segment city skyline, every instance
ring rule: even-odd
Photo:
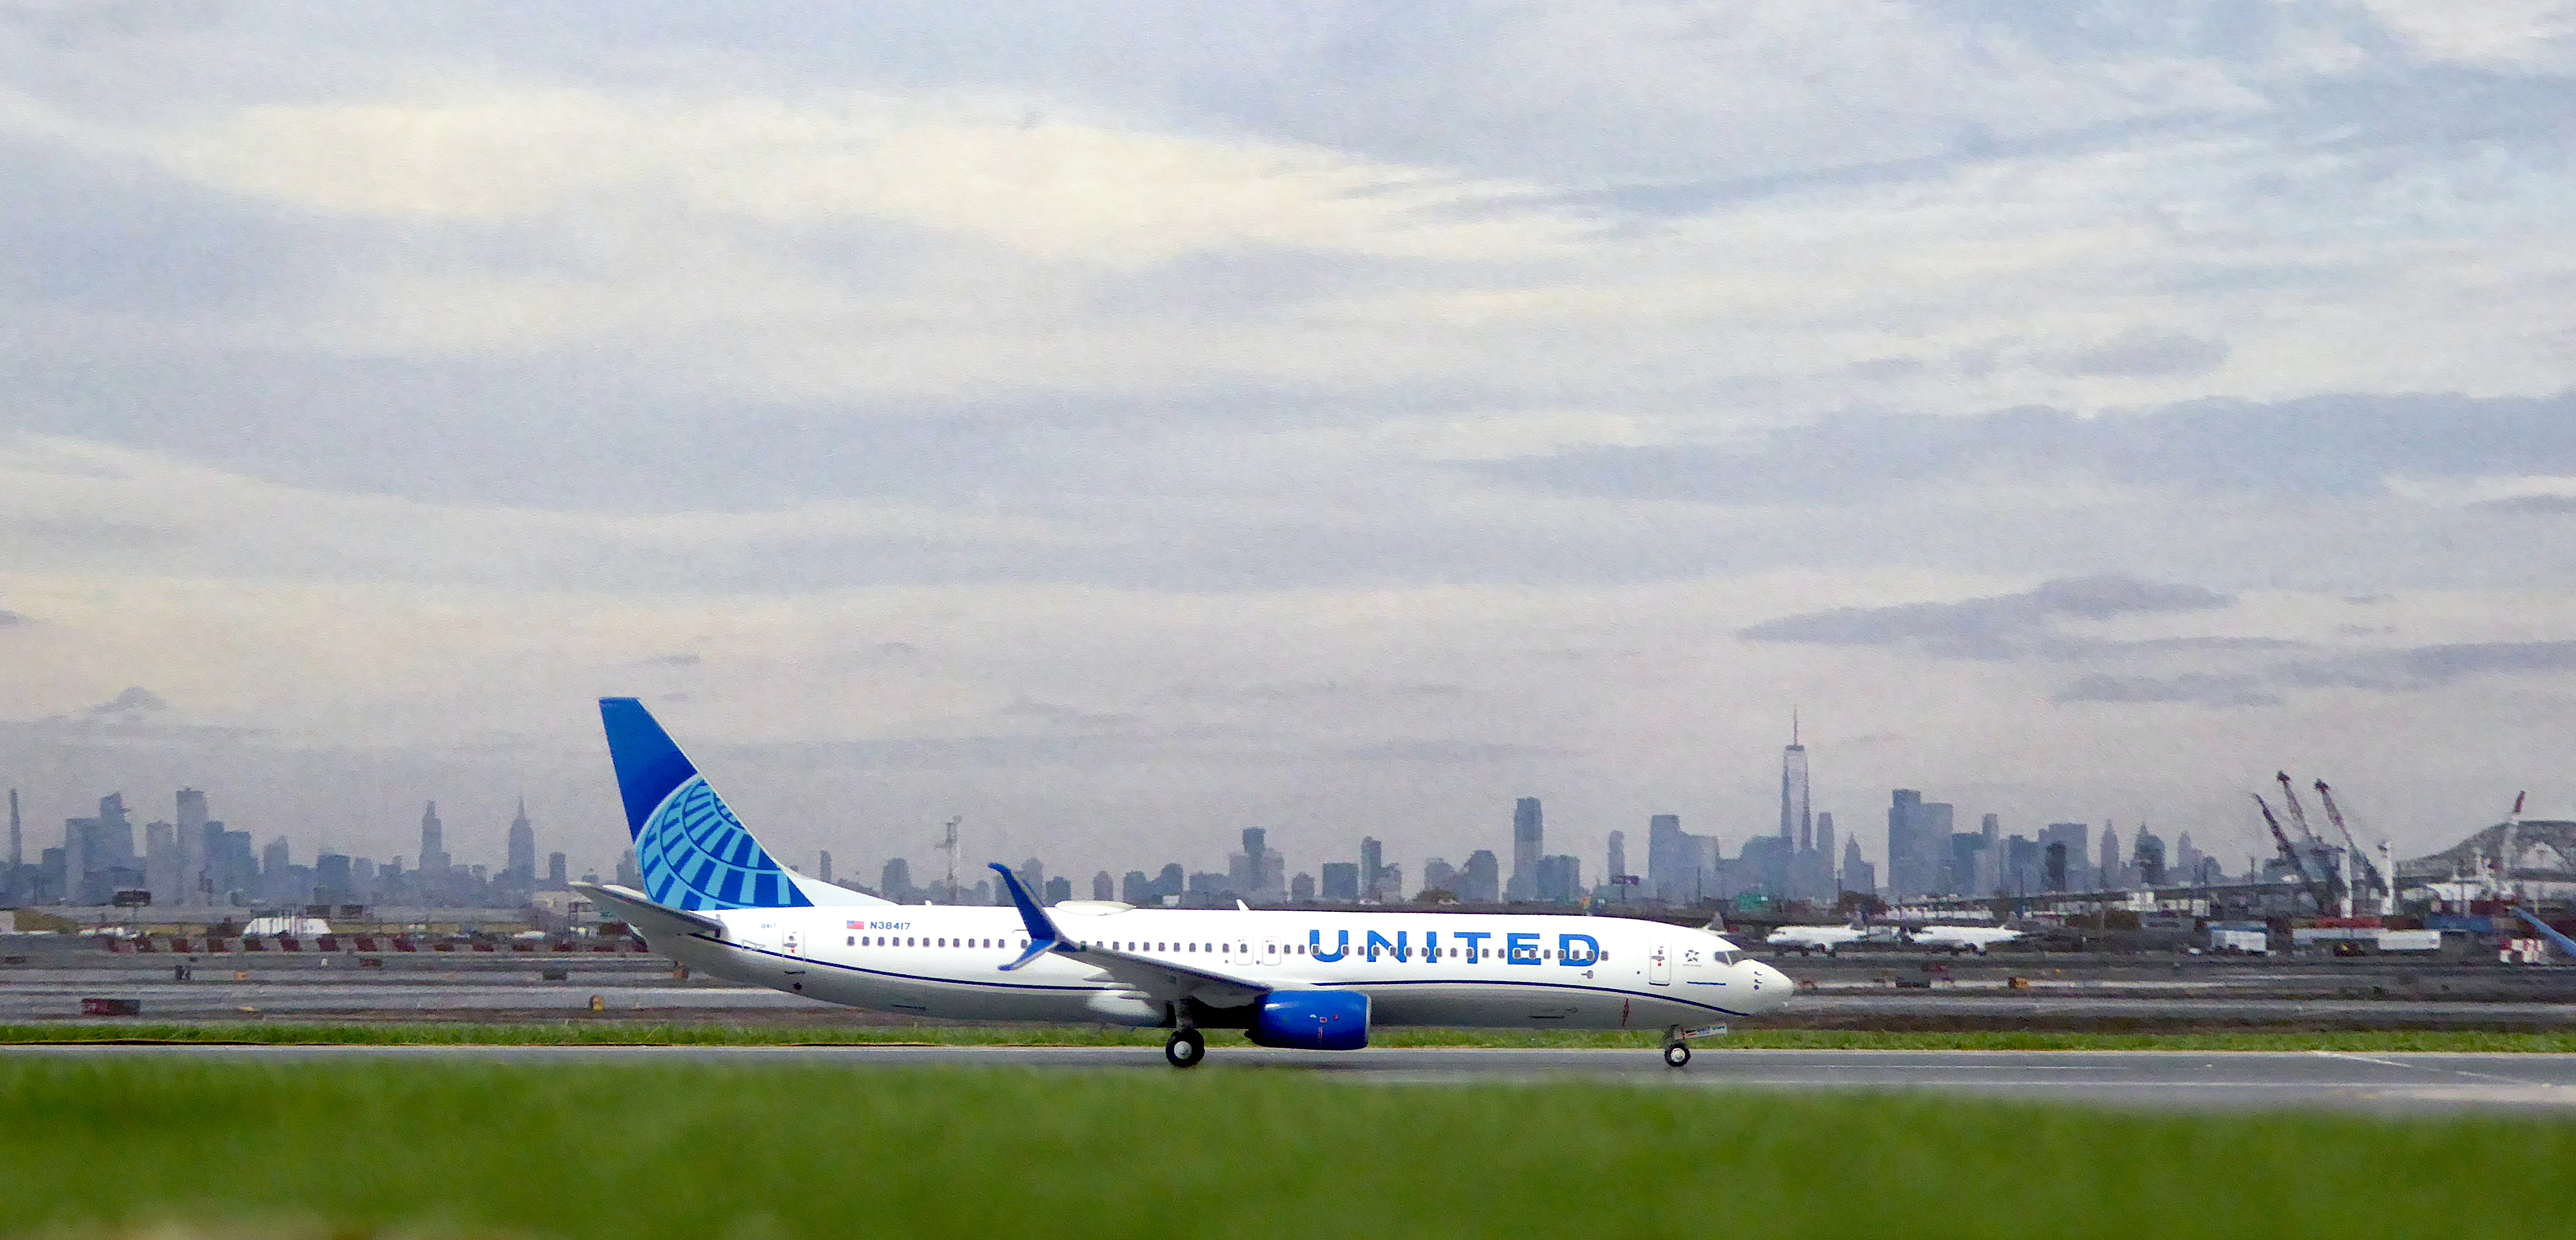
[[[1149,855],[1225,828],[1343,824],[1454,863],[1489,836],[1492,799],[1534,794],[1585,846],[1665,811],[1735,842],[1776,812],[1777,724],[1803,705],[1815,800],[1847,838],[1899,786],[2015,823],[2139,818],[2216,832],[2282,766],[2333,777],[2401,848],[2436,848],[2525,789],[2550,813],[2576,808],[2576,386],[2570,44],[2560,23],[2402,0],[2192,14],[2117,2],[2086,9],[1827,3],[1472,7],[1437,21],[1380,7],[1253,5],[1197,15],[1190,40],[1139,9],[1092,14],[1076,38],[924,6],[647,24],[599,7],[499,12],[471,24],[365,2],[306,17],[34,5],[0,19],[10,183],[0,249],[24,260],[0,296],[23,347],[0,372],[0,770],[53,822],[109,789],[224,788],[234,817],[382,856],[428,797],[498,830],[517,791],[568,839],[613,839],[617,821],[591,701],[633,695],[664,712],[747,812],[807,852],[846,834],[894,849],[962,813],[999,851]]]
[[[2000,813],[1984,812],[1977,831],[1958,831],[1956,807],[1905,787],[1889,791],[1882,865],[1866,860],[1860,830],[1838,835],[1833,812],[1813,809],[1809,752],[1796,719],[1781,754],[1776,833],[1746,830],[1730,859],[1723,831],[1693,832],[1672,812],[1648,817],[1644,868],[1624,871],[1626,827],[1600,833],[1602,867],[1584,865],[1586,844],[1552,852],[1542,798],[1516,797],[1505,837],[1511,862],[1505,871],[1491,849],[1472,849],[1465,867],[1429,853],[1412,884],[1375,835],[1349,837],[1352,850],[1335,859],[1336,844],[1322,843],[1309,863],[1271,848],[1269,828],[1245,826],[1222,871],[1192,869],[1189,849],[1158,867],[1159,875],[1104,868],[1088,884],[1093,891],[1284,900],[1401,901],[1425,889],[1448,890],[1475,903],[1645,898],[1676,905],[1759,892],[1769,900],[1829,907],[1847,890],[1898,900],[1923,896],[2053,891],[2165,882],[2169,873],[2196,881],[2263,868],[2264,852],[2248,849],[2233,869],[2228,850],[2203,848],[2186,827],[2168,838],[2138,821],[2125,849],[2115,823],[2105,821],[2096,847],[2085,822],[2056,822],[2005,837]],[[329,868],[345,894],[369,887],[381,867],[388,891],[428,903],[561,886],[568,872],[624,872],[623,867],[568,863],[566,850],[553,852],[540,876],[535,832],[524,795],[516,797],[497,866],[455,860],[436,800],[426,801],[416,823],[417,851],[385,859],[312,847],[309,863],[295,864],[287,837],[232,830],[210,816],[207,792],[186,787],[173,794],[174,820],[143,823],[148,849],[136,851],[134,813],[118,791],[99,798],[95,816],[67,818],[61,847],[38,849],[58,900],[74,876],[98,870],[79,891],[129,883],[163,891],[183,872],[199,875],[193,887],[215,903],[255,896],[286,899],[280,892]],[[1059,895],[1034,855],[1023,860],[1034,890],[1067,899],[1076,892],[1070,872]],[[883,888],[919,893],[900,852],[883,867]],[[0,870],[0,894],[29,895],[34,864]],[[830,847],[787,861],[829,881],[834,871]],[[12,857],[22,843],[19,790],[10,790]],[[865,841],[839,839],[848,856],[870,855]]]

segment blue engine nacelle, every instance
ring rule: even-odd
[[[1275,991],[1266,996],[1259,1005],[1247,1035],[1250,1041],[1260,1046],[1285,1049],[1354,1050],[1367,1046],[1370,1004],[1367,994],[1350,991]]]

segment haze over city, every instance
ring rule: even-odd
[[[974,858],[1039,856],[1076,877],[1173,860],[1213,868],[1246,826],[1305,868],[1377,836],[1406,866],[1501,845],[1524,795],[1595,874],[1603,837],[1667,813],[1734,846],[1776,825],[1780,747],[1801,714],[1814,800],[1879,856],[1890,788],[1907,787],[2023,832],[2060,819],[2187,832],[2230,864],[2266,851],[2244,795],[2280,768],[2332,780],[2365,830],[2409,854],[2448,845],[2530,789],[2534,816],[2576,817],[2576,528],[2575,18],[2566,4],[2367,2],[2068,7],[1859,5],[1245,6],[1183,22],[1160,6],[766,13],[625,4],[474,11],[414,6],[0,4],[0,774],[47,832],[115,790],[152,815],[183,785],[210,790],[233,828],[379,858],[411,852],[424,801],[438,800],[457,854],[497,858],[517,799],[576,870],[609,868],[624,835],[592,699],[639,695],[781,851],[930,865],[940,822],[962,814]]]

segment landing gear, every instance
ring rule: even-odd
[[[1196,1066],[1203,1060],[1205,1048],[1203,1036],[1194,1028],[1182,1028],[1174,1031],[1167,1040],[1164,1050],[1167,1063],[1176,1068],[1187,1068]]]
[[[1692,1053],[1688,1044],[1691,1039],[1725,1036],[1729,1029],[1724,1025],[1712,1025],[1696,1028],[1671,1027],[1666,1032],[1662,1049],[1663,1059],[1669,1068],[1684,1068],[1690,1061]]]

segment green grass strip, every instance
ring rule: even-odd
[[[1220,1230],[1273,1237],[1606,1235],[1816,1237],[2156,1236],[2163,1240],[2363,1233],[2378,1238],[2576,1233],[2576,1121],[2527,1116],[2375,1118],[2308,1114],[2183,1115],[1992,1103],[1926,1093],[1804,1094],[1586,1084],[1420,1086],[1339,1084],[1331,1073],[1208,1068],[1194,1073],[577,1064],[259,1063],[30,1057],[0,1061],[0,1236],[455,1236],[723,1240],[834,1236],[1129,1235]]]
[[[573,1020],[525,1024],[216,1022],[200,1024],[79,1023],[0,1025],[0,1045],[106,1041],[318,1045],[723,1045],[1160,1046],[1162,1031],[1076,1026],[933,1026],[830,1025],[736,1026],[619,1021]],[[1828,1031],[1754,1029],[1702,1042],[1704,1049],[2095,1050],[2576,1053],[2576,1033],[2412,1031],[2151,1033]],[[1385,1047],[1653,1048],[1658,1035],[1642,1032],[1393,1029],[1373,1032],[1372,1044]],[[1241,1035],[1217,1031],[1211,1036],[1220,1046]]]

